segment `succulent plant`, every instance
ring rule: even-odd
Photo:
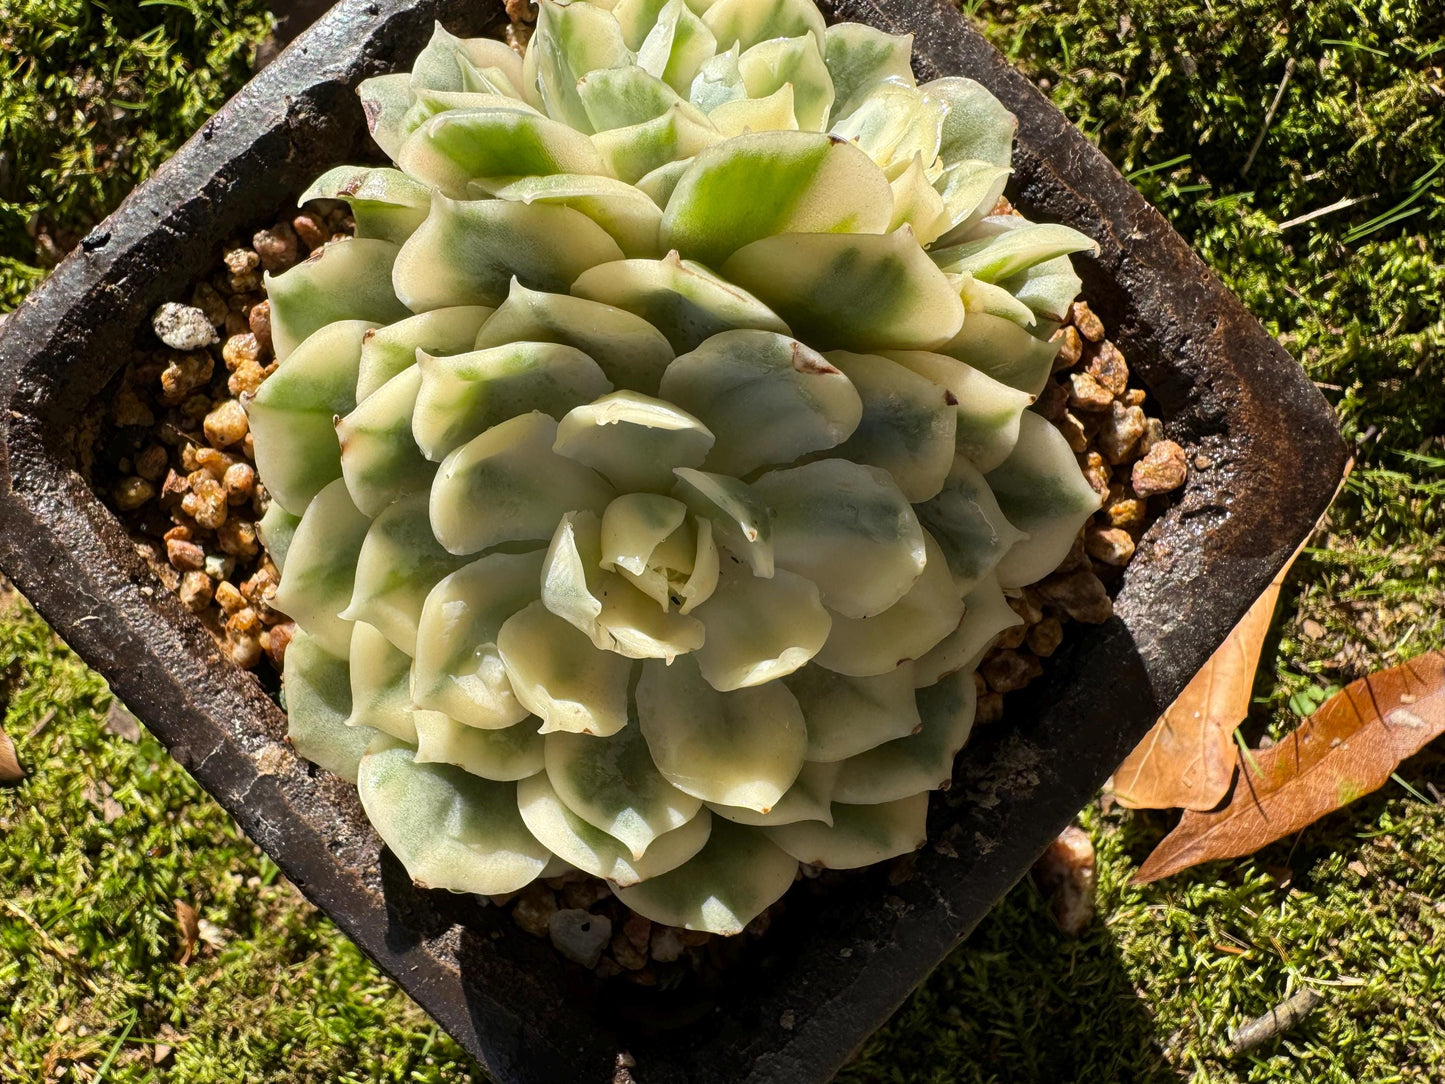
[[[1008,175],[1015,119],[977,83],[959,77],[915,84],[908,39],[849,22],[828,27],[811,0],[544,0],[524,58],[496,40],[460,40],[439,27],[410,73],[370,79],[359,90],[374,138],[396,168],[342,167],[324,174],[303,197],[349,200],[357,231],[268,282],[277,370],[248,404],[259,472],[273,500],[261,533],[283,574],[275,604],[300,626],[285,658],[284,691],[296,750],[358,785],[366,816],[419,884],[461,892],[505,894],[571,866],[609,880],[627,906],[659,922],[733,934],[784,892],[802,863],[853,868],[908,852],[923,843],[929,792],[945,784],[973,721],[975,662],[1014,616],[1003,595],[1056,569],[1097,501],[1061,434],[1027,408],[1050,374],[1055,330],[1080,286],[1067,256],[1092,244],[1074,230],[993,213]]]

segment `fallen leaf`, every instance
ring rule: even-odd
[[[1251,765],[1241,772],[1229,803],[1216,813],[1185,812],[1178,826],[1159,844],[1135,876],[1135,883],[1149,883],[1206,861],[1247,855],[1382,786],[1401,763],[1445,731],[1445,653],[1433,652],[1351,683],[1276,745],[1253,753]]]
[[[194,907],[184,901],[176,899],[174,905],[176,922],[181,936],[181,951],[177,962],[184,967],[192,957],[200,935],[200,930],[198,914]]]
[[[1232,733],[1248,714],[1256,668],[1283,580],[1295,560],[1293,556],[1195,677],[1114,774],[1113,795],[1124,808],[1180,808],[1203,811],[1215,808],[1228,792],[1235,775],[1238,759]]]
[[[21,782],[26,778],[26,774],[19,762],[16,750],[12,740],[0,727],[0,784],[15,784]]]
[[[112,700],[106,716],[105,723],[106,729],[111,733],[131,743],[139,742],[141,734],[140,726],[136,717],[117,700]]]

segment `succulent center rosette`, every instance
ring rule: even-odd
[[[1048,340],[1079,288],[1067,255],[1091,244],[1074,230],[992,213],[1008,174],[1015,119],[974,81],[954,77],[916,85],[907,39],[855,24],[827,25],[810,0],[544,0],[524,58],[494,40],[460,40],[439,28],[410,73],[370,79],[360,89],[374,138],[396,168],[342,167],[323,175],[305,196],[348,199],[358,230],[268,283],[278,369],[248,404],[259,472],[273,500],[262,534],[283,574],[275,604],[298,623],[283,675],[293,743],[302,754],[357,783],[367,817],[419,884],[496,895],[571,866],[611,881],[626,905],[659,922],[733,934],[789,887],[800,861],[837,868],[872,864],[922,844],[929,792],[945,784],[973,721],[975,662],[1014,616],[1002,593],[1051,573],[1098,502],[1060,433],[1026,409],[1046,381],[1056,349]]]

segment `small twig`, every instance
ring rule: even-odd
[[[1366,201],[1373,198],[1375,194],[1371,195],[1342,199],[1328,205],[1278,224],[1277,229],[1283,231]]]
[[[1306,987],[1283,1001],[1265,1014],[1248,1022],[1232,1032],[1225,1052],[1227,1057],[1235,1057],[1247,1052],[1278,1036],[1296,1025],[1325,1000],[1324,996],[1313,989]]]
[[[1241,171],[1242,176],[1248,174],[1256,155],[1277,111],[1295,67],[1295,59],[1291,56],[1286,62],[1283,76],[1279,84],[1276,94],[1267,111],[1262,125],[1248,153],[1246,161]]]
[[[46,728],[56,717],[56,708],[50,708],[43,714],[39,720],[30,730],[27,735],[27,739],[33,739],[43,732]]]

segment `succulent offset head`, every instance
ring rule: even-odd
[[[268,283],[278,369],[248,405],[260,474],[274,500],[262,532],[284,574],[275,603],[301,626],[286,655],[285,690],[293,743],[304,755],[358,782],[366,815],[419,883],[458,891],[503,894],[570,865],[612,881],[626,904],[656,921],[732,934],[783,893],[801,862],[851,868],[907,852],[923,842],[929,791],[945,784],[973,720],[973,665],[1014,616],[1002,593],[1053,571],[1097,502],[1061,435],[1026,408],[1045,383],[1056,348],[1047,341],[1079,288],[1067,255],[1091,243],[1070,229],[991,214],[1007,178],[1015,119],[977,84],[959,77],[915,84],[908,40],[852,23],[827,27],[811,0],[544,1],[524,60],[495,40],[457,40],[439,27],[411,73],[371,79],[360,90],[374,138],[398,168],[338,167],[306,194],[350,201],[358,232]]]

